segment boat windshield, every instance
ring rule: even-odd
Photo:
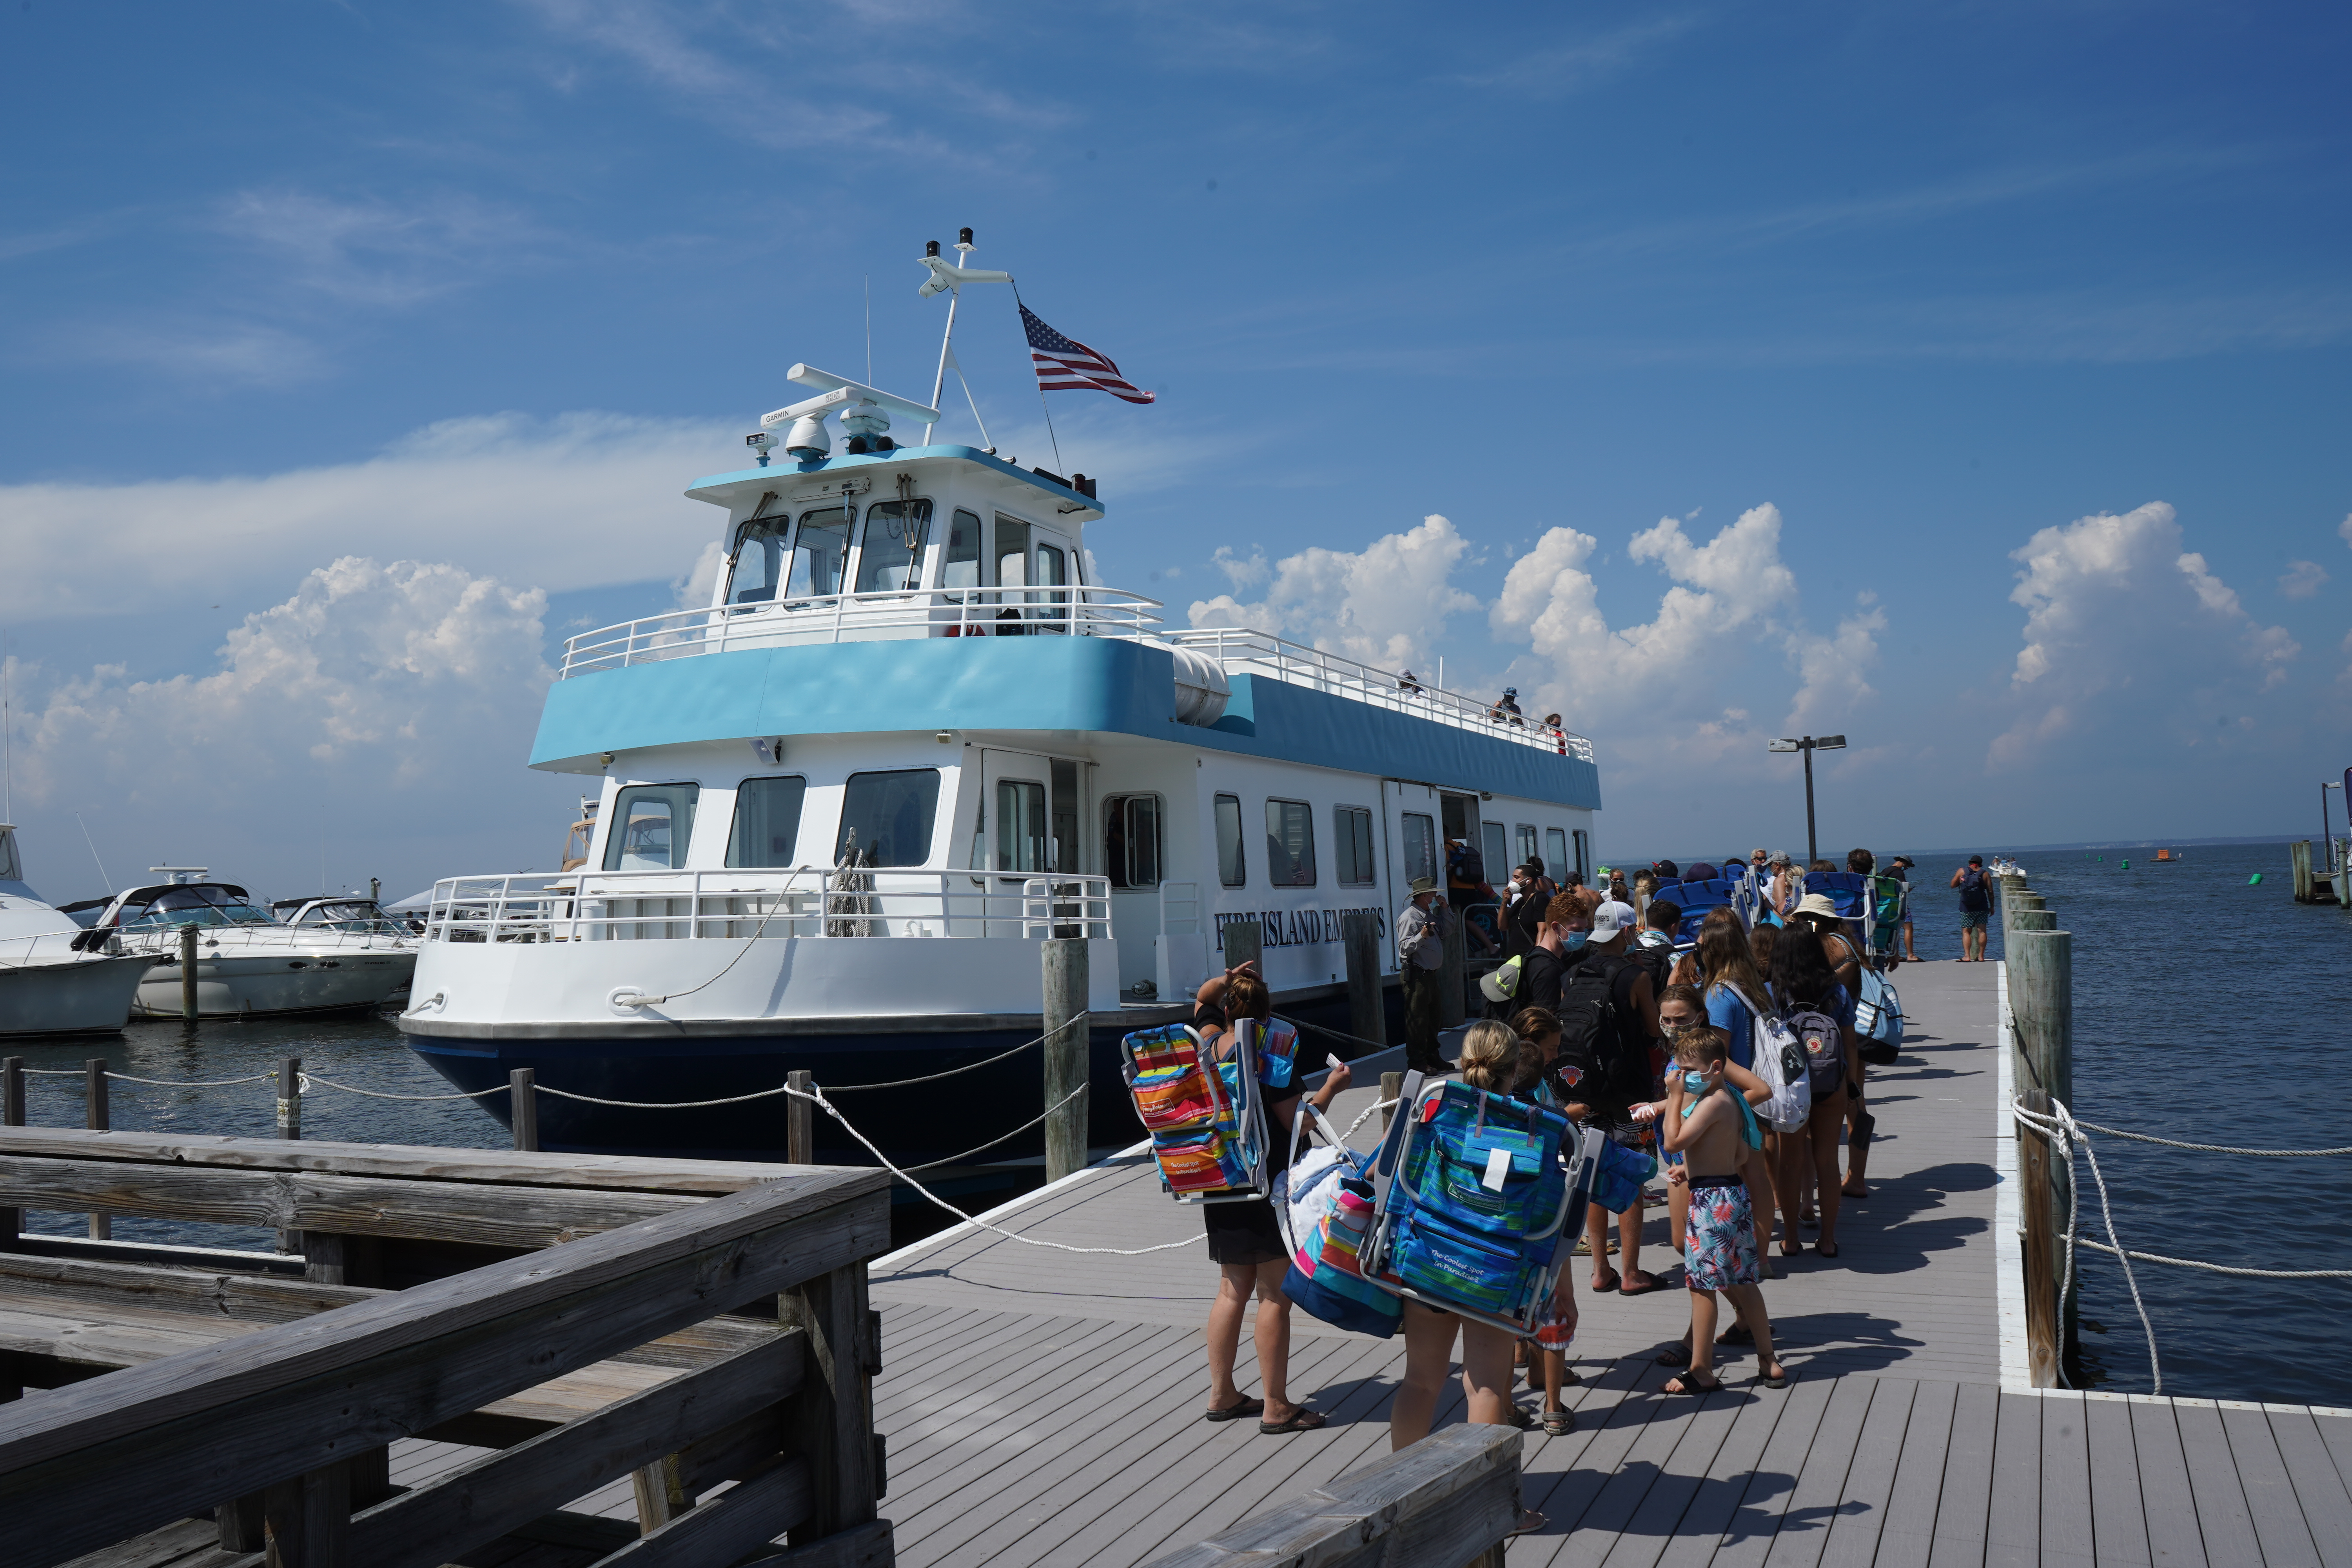
[[[291,923],[305,927],[325,927],[340,931],[376,933],[404,933],[404,929],[383,915],[376,904],[365,900],[312,903],[297,912]]]
[[[135,914],[136,903],[126,904],[120,925],[126,930],[177,928],[185,925],[207,926],[272,925],[278,923],[249,901],[241,889],[223,886],[200,884],[157,889]]]

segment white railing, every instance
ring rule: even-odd
[[[1160,625],[1160,602],[1119,589],[1073,587],[911,590],[845,594],[677,612],[635,620],[569,638],[558,679],[636,664],[737,649],[862,641],[1019,635],[1094,635],[1133,638],[1147,635]]]
[[[562,875],[506,875],[446,879],[436,884],[426,919],[425,942],[510,942],[781,938],[930,937],[1110,938],[1110,893],[1107,877],[878,868],[843,872],[819,866],[791,869],[579,871]]]
[[[1202,628],[1162,632],[1160,639],[1208,653],[1218,660],[1229,677],[1239,674],[1265,675],[1285,683],[1328,692],[1395,711],[1515,742],[1589,763],[1595,759],[1591,743],[1585,737],[1526,718],[1500,714],[1490,705],[1437,687],[1405,680],[1402,676],[1259,631],[1237,628]]]

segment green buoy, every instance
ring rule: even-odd
[[[2130,862],[2128,858],[2124,858],[2119,865],[2122,869],[2128,869],[2130,867]]]
[[[2253,886],[2261,884],[2263,880],[2263,874],[2258,871],[2250,876],[2248,886]]]

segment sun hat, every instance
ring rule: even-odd
[[[1800,917],[1815,916],[1834,921],[1841,919],[1832,901],[1827,895],[1820,893],[1808,893],[1801,900],[1792,914]]]
[[[1604,901],[1594,913],[1590,942],[1604,943],[1624,931],[1636,929],[1639,918],[1633,907],[1620,900]]]
[[[1433,877],[1424,876],[1412,879],[1409,884],[1411,892],[1416,896],[1434,892],[1436,889],[1436,882]]]

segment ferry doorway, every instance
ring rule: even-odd
[[[1081,793],[1085,771],[1077,760],[990,748],[982,750],[981,820],[974,854],[974,867],[994,873],[991,915],[1014,920],[1023,882],[1043,874],[1079,874],[1085,870],[1081,825],[1087,818]],[[1059,934],[1079,934],[1076,927]]]

